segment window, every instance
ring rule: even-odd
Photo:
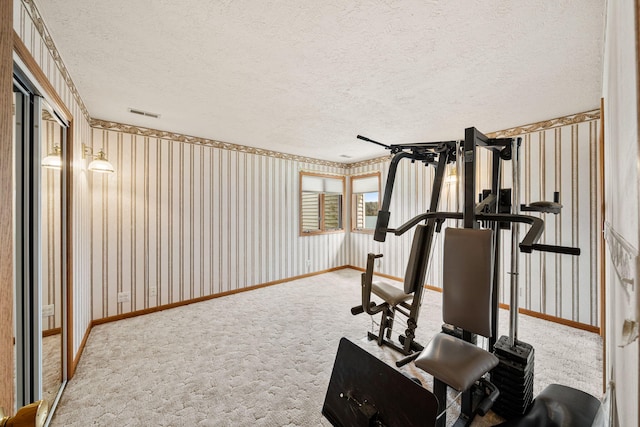
[[[352,225],[351,227],[353,231],[373,231],[375,228],[380,199],[380,172],[375,172],[377,173],[358,176],[351,178],[352,210]]]
[[[301,234],[314,234],[340,231],[344,231],[343,220],[343,206],[345,179],[342,177],[304,172],[300,172],[300,186],[301,190],[300,205],[300,228]]]

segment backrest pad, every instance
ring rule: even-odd
[[[492,291],[493,281],[493,259],[492,246],[493,234],[492,230],[446,228],[445,233],[443,264],[443,321],[468,331],[487,337],[491,336]]]
[[[416,288],[424,285],[428,260],[428,254],[426,254],[426,249],[428,245],[428,225],[422,224],[416,225],[416,227],[411,249],[410,256],[406,268],[404,284],[404,293],[409,294],[415,292]]]

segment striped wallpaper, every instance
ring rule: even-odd
[[[71,196],[73,201],[70,214],[74,225],[72,232],[72,274],[73,280],[70,286],[73,306],[70,307],[73,317],[71,343],[71,358],[75,360],[91,324],[91,320],[90,254],[90,231],[88,192],[88,176],[85,163],[82,159],[82,142],[90,141],[91,133],[88,113],[66,69],[51,37],[34,3],[30,0],[19,1],[15,0],[14,5],[13,29],[34,59],[72,116],[73,161],[72,184],[73,192]]]
[[[299,236],[299,170],[336,174],[343,172],[340,168],[225,149],[104,129],[93,128],[93,147],[104,148],[117,173],[109,175],[93,175],[90,194],[93,237],[92,254],[93,318],[98,319],[253,286],[348,264],[345,233]],[[118,293],[130,294],[130,301],[118,302]]]
[[[598,189],[601,182],[598,144],[599,132],[599,115],[594,113],[585,120],[552,128],[522,134],[521,161],[521,203],[553,199],[553,191],[559,191],[563,209],[560,215],[544,215],[545,230],[540,243],[581,247],[582,254],[578,257],[537,252],[520,255],[520,307],[544,314],[599,327],[600,282],[601,209],[602,201]],[[392,203],[390,227],[395,227],[428,208],[434,169],[401,161],[397,174]],[[378,272],[403,278],[412,236],[410,232],[401,237],[389,236],[385,243],[374,242],[370,235],[352,233],[349,238],[349,258],[352,265],[365,267],[367,252],[384,253]],[[502,236],[501,273],[502,281],[499,301],[509,305],[510,231],[503,231]],[[439,287],[441,282],[440,264],[442,255],[441,236],[436,235],[436,247],[426,280],[428,284]],[[477,192],[490,187],[490,160],[488,154],[479,149],[479,168],[477,178]],[[457,184],[445,184],[439,210],[457,210]],[[351,168],[348,172],[353,174],[381,170],[384,182],[390,162],[384,161]],[[511,162],[505,162],[501,188],[511,188],[512,177]],[[527,226],[521,226],[520,237],[524,236]]]
[[[93,146],[104,147],[118,172],[112,175],[94,175],[92,180],[93,264],[93,319],[99,319],[243,288],[345,265],[364,267],[367,252],[384,253],[377,271],[402,278],[413,233],[398,237],[390,236],[385,243],[374,242],[370,234],[349,232],[301,237],[298,233],[299,170],[354,175],[380,171],[384,185],[390,163],[388,159],[343,166],[319,165],[197,144],[102,128],[93,127]],[[521,152],[521,202],[552,200],[554,191],[559,191],[564,208],[560,216],[547,215],[543,243],[580,247],[583,255],[576,257],[537,253],[521,256],[521,308],[594,326],[599,324],[599,230],[600,219],[598,136],[599,121],[596,114],[587,120],[524,134]],[[428,209],[434,169],[407,162],[400,164],[391,209],[393,227]],[[437,287],[441,281],[441,237],[437,235],[437,242],[426,282]],[[440,210],[459,210],[457,184],[444,184]],[[478,191],[488,187],[490,159],[481,149],[478,174]],[[502,252],[502,274],[501,303],[509,303],[508,270],[510,252]],[[503,187],[511,187],[511,162],[504,165]],[[350,224],[351,198],[346,195],[345,224]],[[130,302],[117,302],[120,292],[130,292]],[[503,242],[509,248],[510,231],[503,231]]]
[[[43,168],[41,176],[42,186],[41,209],[42,213],[41,226],[42,241],[41,245],[42,275],[42,289],[41,294],[43,306],[54,305],[54,316],[42,316],[42,328],[44,332],[62,327],[62,273],[61,220],[61,170]],[[43,120],[41,128],[42,150],[43,156],[54,151],[54,146],[61,146],[61,127],[55,120]]]

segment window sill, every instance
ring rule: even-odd
[[[373,229],[352,229],[351,232],[353,233],[364,234],[373,235],[375,230]]]
[[[307,232],[303,231],[300,233],[300,237],[311,236],[321,235],[328,234],[334,234],[343,233],[345,232],[344,228],[339,230],[318,231],[309,231]]]

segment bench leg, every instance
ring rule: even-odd
[[[447,396],[447,385],[443,382],[434,377],[433,380],[433,392],[438,402],[438,417],[436,421],[436,427],[446,427],[446,410],[447,404],[446,400]]]

